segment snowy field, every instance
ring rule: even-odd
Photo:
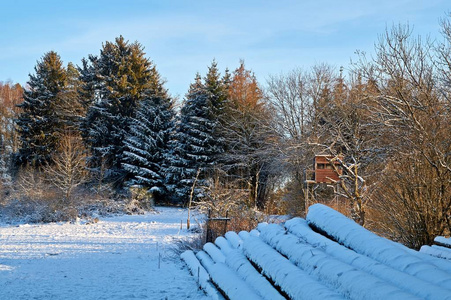
[[[190,237],[186,230],[180,230],[180,221],[183,220],[185,228],[187,214],[186,210],[174,208],[157,208],[158,212],[144,215],[114,217],[100,220],[96,223],[88,224],[81,222],[72,224],[68,223],[24,225],[13,226],[0,224],[0,299],[150,299],[207,299],[204,293],[198,290],[195,278],[191,276],[187,268],[173,250],[176,241]]]

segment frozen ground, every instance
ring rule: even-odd
[[[186,224],[187,211],[175,208],[157,208],[158,212],[135,216],[123,216],[104,219],[100,219],[98,223],[86,224],[82,222],[74,223],[25,225],[13,226],[0,224],[0,299],[144,299],[207,299],[204,293],[198,289],[195,279],[173,251],[174,244],[177,240],[189,238],[190,234],[185,230],[180,230],[180,221]]]

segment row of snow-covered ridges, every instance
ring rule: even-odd
[[[442,236],[437,236],[434,240],[435,245],[429,246],[430,245],[425,245],[421,247],[420,252],[431,255],[432,256],[449,260],[451,260],[451,238],[447,238]]]
[[[224,295],[231,299],[344,299],[451,299],[451,263],[417,252],[373,234],[337,212],[325,206],[318,204],[310,207],[306,220],[297,218],[287,221],[284,226],[272,224],[259,224],[257,230],[239,233],[230,232],[216,240],[215,244],[207,243],[202,251],[195,254],[189,250],[182,255],[194,276],[198,276],[199,284],[213,298],[220,299]],[[316,232],[324,232],[327,237]]]

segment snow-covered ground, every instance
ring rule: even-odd
[[[176,299],[208,299],[198,288],[195,277],[191,276],[186,266],[172,250],[177,240],[190,238],[191,234],[187,232],[185,227],[187,214],[186,210],[175,208],[157,208],[158,213],[149,213],[145,215],[124,216],[101,219],[96,223],[86,224],[86,222],[26,225],[13,226],[0,224],[0,299]],[[181,219],[184,229],[180,230]]]

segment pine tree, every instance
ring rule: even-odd
[[[130,173],[131,177],[127,183],[129,186],[136,185],[148,189],[153,195],[157,202],[161,200],[161,198],[165,193],[165,167],[164,162],[169,150],[168,144],[171,131],[173,127],[173,122],[174,114],[171,99],[154,96],[144,100],[140,104],[136,116],[132,121],[130,129],[130,134],[125,141],[124,161],[123,165],[124,169]]]
[[[20,164],[30,164],[36,166],[40,166],[48,162],[53,152],[56,150],[58,142],[58,132],[61,127],[61,120],[58,118],[56,106],[60,93],[64,90],[66,79],[66,72],[59,56],[56,52],[50,51],[44,55],[42,59],[35,67],[35,75],[29,74],[28,89],[25,89],[23,94],[24,102],[19,105],[23,111],[19,116],[17,122],[18,129],[20,136],[21,146],[17,155],[17,162]]]
[[[168,97],[156,68],[151,61],[146,58],[142,46],[137,42],[130,44],[121,35],[114,43],[106,42],[101,50],[99,57],[89,56],[89,65],[85,59],[80,71],[83,82],[81,94],[92,98],[84,101],[91,104],[86,117],[83,121],[81,127],[83,138],[91,150],[90,165],[92,170],[99,172],[102,168],[105,173],[100,176],[108,182],[114,183],[116,187],[121,187],[127,178],[127,173],[123,168],[122,163],[124,159],[124,141],[129,132],[131,121],[135,114],[139,103],[143,100],[154,96],[166,98]]]
[[[172,157],[168,171],[167,177],[168,187],[179,201],[186,202],[188,198],[198,170],[203,174],[198,182],[201,186],[207,172],[214,164],[216,156],[221,150],[218,146],[213,135],[218,122],[212,111],[212,106],[209,99],[209,94],[202,82],[199,74],[197,74],[194,84],[191,85],[182,108],[181,113],[172,147]]]

